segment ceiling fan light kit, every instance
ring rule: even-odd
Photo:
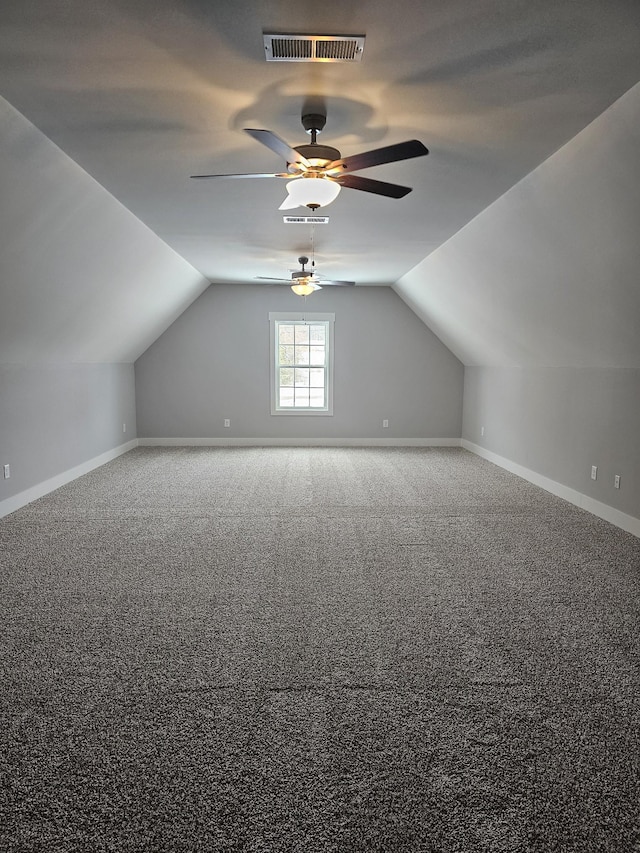
[[[317,177],[303,176],[302,178],[290,181],[286,186],[288,195],[278,209],[283,210],[291,209],[299,206],[306,207],[313,211],[326,206],[336,199],[341,189],[339,184],[325,177]]]
[[[254,173],[195,175],[190,176],[197,179],[237,178],[287,178],[287,196],[278,209],[287,210],[305,206],[313,213],[333,202],[343,187],[386,197],[399,199],[411,192],[411,188],[351,174],[360,170],[426,155],[430,151],[418,140],[414,139],[345,157],[335,147],[317,143],[317,136],[326,126],[326,113],[316,111],[302,113],[301,120],[304,129],[311,137],[310,143],[292,147],[273,132],[265,129],[244,128],[244,132],[285,160],[285,170],[274,173]],[[364,36],[348,37],[274,34],[264,32],[264,45],[267,61],[360,61],[364,46]],[[289,284],[296,295],[307,296],[324,285],[353,285],[355,282],[322,280],[305,270],[308,257],[299,257],[303,270],[293,273],[291,280],[257,277]],[[285,217],[285,221],[302,221],[301,217]]]
[[[363,169],[427,155],[429,150],[418,140],[414,139],[345,157],[334,147],[317,143],[317,134],[322,131],[326,122],[326,115],[317,113],[302,114],[302,125],[311,136],[311,143],[292,147],[270,130],[251,128],[243,128],[247,134],[285,160],[285,171],[274,173],[254,173],[194,175],[190,177],[199,179],[240,178],[285,178],[289,180],[287,187],[290,196],[295,184],[315,181],[308,186],[315,189],[322,185],[324,195],[309,199],[307,191],[295,189],[301,194],[295,204],[282,205],[280,210],[302,205],[314,210],[333,201],[342,186],[353,189],[391,198],[401,198],[411,192],[411,188],[352,174]]]
[[[309,279],[307,279],[291,285],[291,289],[296,295],[303,296],[307,296],[317,290],[321,289],[321,286],[313,282]]]
[[[258,279],[284,284],[288,284],[296,295],[303,296],[307,296],[317,290],[321,289],[325,286],[354,286],[356,282],[341,280],[331,280],[320,277],[315,271],[315,262],[312,261],[313,272],[310,272],[304,268],[310,259],[306,256],[300,256],[297,261],[301,264],[301,270],[293,271],[290,279],[283,279],[261,276],[255,277]]]

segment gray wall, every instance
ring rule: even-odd
[[[458,438],[461,434],[463,381],[463,366],[388,287],[324,288],[305,301],[293,294],[287,286],[249,285],[212,285],[135,363],[138,435],[142,438],[355,438]],[[335,312],[334,416],[271,416],[269,394],[269,311],[298,311]],[[224,418],[231,418],[231,429],[224,429]],[[389,429],[382,429],[382,419],[389,418]]]
[[[638,231],[640,220],[640,83],[556,154],[507,193],[397,284],[398,292],[466,365],[463,438],[494,454],[640,519],[640,246]],[[612,488],[615,473],[622,475],[620,491]],[[598,480],[590,480],[591,465],[599,466]]]
[[[11,478],[4,480],[0,470],[0,502],[124,444],[136,436],[134,370],[131,364],[90,364],[86,365],[0,365],[0,465],[11,464]],[[122,431],[123,422],[127,428],[126,434]]]
[[[464,420],[463,435],[467,440],[561,484],[634,517],[640,517],[640,370],[628,369],[530,368],[470,367],[465,370]],[[614,489],[614,474],[621,474],[621,489]],[[597,480],[591,480],[591,465],[598,466]]]
[[[136,436],[133,361],[209,283],[8,103],[0,97],[0,209],[3,217],[0,232],[0,465],[11,465],[11,479],[0,478],[0,514],[16,501],[2,502],[120,447]]]

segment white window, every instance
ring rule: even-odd
[[[334,314],[304,313],[270,313],[271,385],[271,415],[307,415],[312,414],[333,415],[333,338]]]

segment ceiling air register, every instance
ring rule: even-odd
[[[271,62],[357,62],[361,61],[364,48],[365,36],[325,35],[308,35],[264,33],[264,48],[266,61]]]

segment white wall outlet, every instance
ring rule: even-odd
[[[615,475],[614,476],[614,488],[619,489],[620,489],[621,477],[622,476],[617,474]]]
[[[484,426],[481,426],[481,436],[484,436],[485,428]]]
[[[123,423],[122,426],[122,432],[125,433],[126,433],[126,423]]]
[[[597,466],[593,465],[591,467],[591,479],[596,481],[597,477]]]
[[[230,419],[226,418],[225,420],[224,418],[224,427],[226,428],[230,428],[231,423]]]
[[[10,469],[10,465],[8,464],[4,464],[3,469],[3,473],[4,479],[9,479],[11,475]]]
[[[389,426],[389,420],[387,419],[383,419],[382,423],[382,427],[384,428],[388,428]]]

